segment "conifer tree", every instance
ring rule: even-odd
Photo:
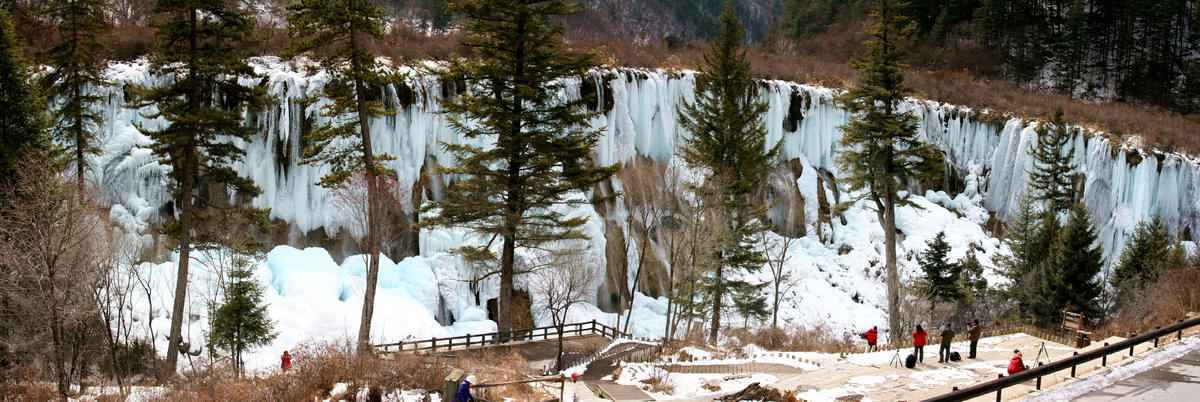
[[[0,100],[0,140],[0,184],[11,184],[11,180],[18,176],[17,172],[21,170],[19,163],[22,157],[29,152],[47,150],[52,144],[47,134],[44,103],[37,88],[30,82],[30,71],[23,54],[23,49],[7,12],[0,8]],[[0,199],[0,209],[10,200]]]
[[[572,194],[608,179],[616,170],[612,167],[597,167],[590,154],[601,132],[588,128],[591,116],[583,99],[565,100],[560,96],[567,78],[583,76],[594,64],[592,55],[571,53],[566,49],[559,17],[575,14],[581,10],[576,4],[562,0],[531,1],[519,0],[460,0],[449,3],[452,11],[463,18],[464,44],[473,58],[453,62],[448,73],[473,81],[471,91],[458,97],[444,100],[450,126],[474,141],[494,142],[494,146],[483,148],[468,144],[443,144],[457,159],[457,165],[443,172],[460,178],[448,188],[443,199],[430,205],[429,210],[438,213],[425,224],[462,227],[502,240],[499,262],[500,293],[497,320],[500,332],[512,329],[516,248],[539,248],[555,241],[588,238],[581,228],[588,218],[566,216],[558,206],[583,205],[591,201]],[[458,251],[478,259],[497,260],[490,248],[470,247]]]
[[[1086,209],[1080,203],[1070,210],[1070,216],[1053,251],[1054,258],[1052,264],[1047,264],[1041,279],[1040,291],[1035,300],[1034,311],[1037,320],[1044,324],[1057,324],[1061,321],[1062,311],[1067,310],[1082,314],[1090,320],[1095,321],[1100,319],[1099,299],[1104,286],[1097,277],[1103,266],[1102,253],[1099,247],[1095,245],[1097,238]]]
[[[1000,257],[997,262],[1008,281],[1008,285],[1004,292],[1005,296],[1017,305],[1019,311],[1022,315],[1029,312],[1031,303],[1040,287],[1041,271],[1048,256],[1049,250],[1042,228],[1042,215],[1036,209],[1034,199],[1026,194],[1022,196],[1013,220],[1007,227],[1004,242],[1012,253]]]
[[[1034,169],[1029,172],[1029,186],[1043,206],[1043,211],[1055,217],[1060,213],[1067,212],[1075,201],[1071,157],[1066,148],[1074,133],[1067,125],[1063,118],[1063,110],[1057,109],[1051,122],[1042,124],[1037,129],[1037,142],[1031,150],[1031,156],[1035,158]]]
[[[252,23],[235,0],[159,0],[155,10],[159,15],[157,30],[158,45],[151,57],[151,71],[156,75],[172,78],[158,86],[133,89],[138,106],[155,106],[155,111],[147,114],[146,118],[162,118],[171,124],[156,130],[141,128],[153,141],[152,150],[170,164],[177,220],[166,229],[178,241],[179,255],[167,355],[160,377],[175,373],[180,343],[184,341],[181,336],[194,229],[208,211],[208,198],[199,184],[216,185],[240,196],[253,197],[260,191],[249,179],[240,176],[230,167],[245,154],[230,139],[247,140],[257,131],[244,123],[242,111],[260,108],[266,101],[263,86],[243,86],[238,79],[258,77],[247,61],[249,47],[245,43],[251,35]],[[226,208],[220,212],[227,215],[233,210]]]
[[[696,102],[683,104],[677,112],[680,125],[692,134],[681,149],[683,159],[691,166],[708,170],[711,174],[701,191],[711,192],[713,196],[700,198],[720,203],[709,208],[722,208],[727,215],[724,241],[718,251],[719,261],[712,275],[704,283],[705,290],[710,296],[712,318],[709,336],[711,342],[717,341],[725,298],[730,296],[747,304],[755,297],[762,297],[755,286],[730,274],[754,272],[762,268],[767,260],[756,247],[753,235],[767,228],[762,223],[766,206],[753,194],[764,186],[767,175],[778,157],[779,144],[768,144],[762,117],[768,107],[758,96],[758,83],[752,79],[744,45],[744,30],[735,13],[732,2],[726,1],[720,20],[719,36],[705,55],[695,92]]]
[[[301,0],[288,7],[289,32],[292,42],[287,52],[289,56],[305,55],[316,60],[321,70],[330,76],[322,95],[332,101],[322,110],[332,123],[311,131],[304,139],[309,142],[304,151],[304,163],[328,165],[330,173],[320,179],[320,186],[337,188],[347,185],[355,174],[365,174],[367,191],[366,242],[368,258],[366,285],[357,342],[359,352],[370,352],[370,334],[378,278],[384,208],[382,178],[392,173],[384,164],[393,157],[376,153],[369,125],[369,117],[385,115],[389,110],[371,93],[380,91],[388,78],[381,70],[367,41],[382,39],[385,13],[369,0]]]
[[[918,261],[923,274],[922,289],[930,302],[930,309],[931,319],[936,313],[936,305],[938,301],[953,303],[962,299],[964,295],[961,278],[961,266],[949,260],[950,245],[945,241],[945,232],[939,232],[934,238],[927,242],[927,248],[918,257]]]
[[[228,282],[224,290],[224,299],[222,304],[216,309],[208,338],[211,345],[229,352],[232,361],[235,376],[240,377],[245,369],[243,353],[255,347],[265,345],[275,339],[274,324],[267,314],[267,307],[263,297],[263,289],[254,278],[251,261],[242,255],[234,255],[233,269],[228,273]]]
[[[872,12],[873,21],[866,32],[871,36],[866,42],[868,53],[851,65],[859,72],[859,84],[839,97],[838,101],[852,116],[843,128],[842,151],[839,162],[847,176],[846,181],[850,189],[860,195],[850,203],[864,198],[873,204],[885,235],[885,256],[887,276],[889,327],[893,333],[899,333],[901,327],[899,307],[900,283],[896,258],[896,231],[895,208],[909,203],[906,197],[901,197],[899,193],[910,180],[920,175],[918,168],[924,160],[933,157],[936,152],[931,146],[920,143],[917,136],[917,116],[902,112],[898,108],[910,91],[904,84],[903,54],[898,47],[900,40],[910,32],[910,24],[902,14],[903,3],[896,0],[879,0]]]
[[[1150,220],[1142,222],[1137,226],[1115,266],[1111,280],[1111,285],[1117,292],[1117,304],[1123,304],[1132,301],[1138,291],[1155,282],[1164,271],[1173,268],[1178,268],[1186,265],[1185,253],[1181,246],[1173,241],[1161,219],[1157,216]]]
[[[104,99],[95,92],[88,92],[89,88],[106,84],[103,76],[106,65],[102,53],[105,46],[97,39],[108,27],[105,14],[108,5],[106,0],[62,0],[51,4],[50,13],[56,20],[60,40],[49,52],[51,72],[44,77],[43,84],[54,108],[52,132],[59,141],[66,144],[74,161],[77,186],[82,194],[85,183],[86,156],[100,153],[94,143],[96,134],[103,120],[94,107]]]
[[[974,316],[977,310],[975,307],[981,302],[985,302],[989,292],[987,279],[984,276],[984,270],[976,254],[976,250],[973,245],[964,257],[957,262],[961,272],[959,283],[959,288],[962,290],[963,294],[959,300],[959,316],[965,318],[969,316]]]

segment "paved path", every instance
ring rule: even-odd
[[[598,381],[589,383],[599,390],[597,393],[602,397],[606,397],[614,401],[649,401],[654,399],[637,387],[629,385],[622,385],[609,381]]]
[[[1084,402],[1122,401],[1158,402],[1200,400],[1200,351],[1193,351],[1173,361],[1116,383],[1104,389],[1092,392],[1075,400]]]

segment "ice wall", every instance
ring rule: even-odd
[[[305,76],[296,66],[269,57],[256,60],[259,71],[266,75],[274,106],[251,117],[261,126],[261,134],[245,145],[247,156],[237,169],[264,189],[254,205],[271,208],[271,216],[291,223],[300,232],[324,229],[334,233],[346,223],[333,205],[331,192],[315,184],[326,168],[299,164],[303,130],[326,121],[318,112],[323,101],[308,101],[323,85],[326,75]],[[1074,162],[1086,178],[1084,198],[1098,225],[1107,255],[1119,250],[1137,222],[1160,215],[1169,228],[1179,233],[1194,233],[1200,220],[1200,167],[1196,160],[1176,154],[1164,154],[1124,148],[1101,136],[1080,135],[1070,144]],[[568,84],[567,96],[587,98],[600,113],[593,122],[604,131],[595,151],[599,163],[629,162],[639,155],[661,162],[668,161],[687,134],[677,125],[677,105],[692,98],[695,73],[621,68],[600,70]],[[913,100],[904,106],[921,116],[920,135],[942,149],[956,168],[981,173],[986,208],[1004,217],[1014,209],[1027,180],[1030,164],[1029,147],[1035,136],[1034,123],[1018,119],[996,120],[985,113],[935,102]],[[109,74],[116,85],[101,90],[108,97],[102,155],[93,158],[93,179],[102,185],[115,203],[113,215],[130,229],[143,228],[159,219],[169,200],[165,166],[149,152],[149,140],[139,129],[160,124],[127,107],[123,85],[154,83],[145,63],[113,64]],[[447,126],[440,99],[462,90],[462,85],[403,68],[407,76],[403,83],[382,88],[380,96],[397,109],[395,115],[370,120],[377,152],[390,154],[402,189],[419,180],[431,161],[445,167],[455,163],[443,150],[441,144],[468,142]],[[769,139],[782,142],[783,156],[837,174],[838,143],[847,114],[833,103],[836,90],[781,81],[764,81],[762,95],[770,105],[765,118]],[[800,189],[804,194],[817,189]]]

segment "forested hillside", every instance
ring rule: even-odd
[[[913,22],[913,41],[920,45],[943,50],[942,56],[913,61],[927,68],[962,67],[984,76],[1004,78],[1029,88],[1053,90],[1081,99],[1135,102],[1162,106],[1181,113],[1195,113],[1200,107],[1200,64],[1195,57],[1200,41],[1195,25],[1200,12],[1194,0],[1142,0],[1126,1],[1092,0],[912,0],[905,11]],[[864,0],[787,0],[779,26],[790,39],[801,41],[822,39],[822,34],[858,31],[857,25],[866,17]],[[964,60],[956,52],[990,56]]]

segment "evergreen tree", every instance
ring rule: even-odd
[[[185,306],[194,227],[206,218],[208,197],[201,184],[216,185],[244,197],[254,197],[260,190],[248,179],[240,176],[230,167],[245,154],[231,139],[247,140],[257,131],[244,123],[243,111],[259,109],[265,102],[264,87],[239,85],[239,78],[254,78],[258,76],[247,62],[249,48],[246,44],[254,26],[235,0],[160,0],[156,6],[158,45],[151,57],[151,70],[155,75],[172,78],[158,86],[146,88],[134,88],[138,106],[155,106],[155,111],[145,117],[163,119],[171,124],[157,130],[142,129],[154,142],[151,147],[156,154],[170,163],[177,220],[166,229],[179,243],[179,256],[175,290],[166,362],[159,375],[174,374],[178,357]],[[219,213],[228,214],[232,210],[225,208]]]
[[[904,65],[898,43],[910,32],[908,20],[901,14],[903,3],[893,0],[880,0],[872,12],[873,22],[868,28],[867,55],[852,65],[859,72],[860,82],[837,99],[852,116],[843,128],[842,153],[839,161],[847,175],[846,181],[851,190],[873,203],[885,236],[885,246],[888,294],[889,327],[894,334],[901,331],[899,307],[900,286],[896,260],[896,232],[895,207],[909,203],[899,193],[910,180],[918,176],[917,166],[937,152],[933,147],[920,143],[917,136],[917,116],[899,111],[899,106],[909,92],[904,83]]]
[[[930,309],[931,319],[936,313],[936,305],[938,301],[953,303],[959,301],[965,296],[962,284],[962,266],[949,260],[950,245],[946,242],[944,232],[939,232],[934,238],[927,242],[927,248],[917,258],[924,277],[922,283],[923,290],[930,303]]]
[[[286,54],[292,56],[304,54],[317,60],[322,71],[330,77],[323,89],[323,96],[331,100],[322,111],[332,120],[330,124],[316,128],[305,136],[304,163],[327,165],[331,171],[320,180],[320,186],[337,188],[347,185],[355,174],[365,174],[367,191],[366,242],[368,258],[366,285],[357,341],[358,351],[370,351],[370,334],[378,276],[382,240],[380,234],[384,209],[381,179],[392,173],[383,164],[392,159],[389,155],[375,153],[369,122],[370,117],[385,115],[387,111],[383,104],[371,94],[387,82],[367,41],[382,39],[385,13],[369,0],[301,0],[288,7],[289,31],[292,41]]]
[[[263,289],[253,277],[252,263],[243,256],[235,256],[234,268],[228,275],[228,282],[224,290],[224,301],[215,311],[209,335],[209,341],[211,345],[230,352],[235,376],[241,376],[244,372],[245,366],[242,357],[244,352],[258,346],[266,345],[275,339],[274,324],[267,315],[266,303],[263,299]]]
[[[735,308],[738,313],[743,319],[743,328],[749,328],[750,320],[761,321],[765,320],[771,316],[771,309],[766,298],[760,295],[767,284],[767,282],[757,284],[749,284],[744,291],[734,293],[732,299]]]
[[[49,52],[51,72],[44,77],[43,82],[53,106],[53,133],[60,143],[70,144],[68,148],[74,160],[77,185],[82,194],[85,183],[86,156],[98,154],[99,150],[94,143],[96,134],[103,120],[95,105],[105,100],[94,91],[89,93],[89,89],[106,84],[103,76],[106,65],[102,53],[105,46],[97,39],[108,27],[105,13],[108,7],[107,0],[61,0],[51,5],[51,14],[56,20],[60,40]]]
[[[963,294],[959,301],[959,312],[958,316],[965,318],[973,317],[976,313],[976,305],[987,300],[989,289],[987,280],[984,276],[984,270],[976,255],[976,250],[973,244],[965,256],[957,263],[961,272],[959,283],[959,288],[962,290]]]
[[[30,71],[22,52],[22,47],[6,10],[0,9],[0,99],[4,99],[0,104],[0,185],[8,185],[22,168],[19,164],[24,155],[34,151],[44,151],[52,145],[48,135],[43,101],[38,90],[30,81]],[[0,209],[11,200],[0,199]]]
[[[705,283],[705,291],[711,294],[712,316],[709,337],[712,342],[717,341],[725,298],[729,296],[744,301],[762,297],[754,286],[742,280],[731,277],[734,272],[756,272],[767,262],[755,245],[754,234],[767,229],[762,223],[766,206],[754,195],[763,185],[778,156],[778,144],[768,145],[762,116],[767,110],[767,104],[758,97],[758,84],[750,76],[750,65],[743,47],[744,31],[735,13],[732,2],[727,1],[721,17],[719,36],[705,55],[695,92],[696,102],[683,104],[677,111],[680,126],[692,134],[681,149],[683,159],[691,166],[707,170],[712,174],[702,191],[712,192],[712,196],[700,198],[719,203],[727,215],[724,241],[718,252],[720,262]]]
[[[589,155],[601,132],[587,128],[591,117],[584,99],[567,101],[560,97],[566,78],[583,76],[594,64],[591,55],[570,53],[565,47],[563,28],[556,18],[580,12],[579,6],[563,0],[529,1],[521,0],[461,0],[450,2],[451,10],[464,18],[464,44],[474,57],[452,63],[449,75],[473,78],[472,91],[444,102],[451,126],[473,141],[461,144],[443,144],[457,159],[456,166],[443,172],[458,177],[441,200],[431,203],[429,210],[438,213],[425,224],[466,227],[479,234],[502,238],[499,269],[500,289],[497,320],[500,332],[512,329],[515,249],[540,247],[555,241],[587,238],[581,227],[588,218],[566,216],[557,205],[586,205],[591,201],[571,194],[607,179],[615,172],[615,167],[596,167]],[[468,256],[496,260],[490,249],[469,247],[459,250]],[[494,141],[494,146],[483,148],[470,143]]]
[[[1138,225],[1115,266],[1111,280],[1111,285],[1117,292],[1117,301],[1119,305],[1132,301],[1136,294],[1146,286],[1154,283],[1162,273],[1169,269],[1186,266],[1186,257],[1182,247],[1173,241],[1161,219],[1157,216],[1151,220],[1142,222]]]
[[[1029,185],[1039,201],[1043,204],[1043,210],[1052,217],[1068,210],[1075,201],[1071,157],[1066,148],[1075,133],[1069,128],[1063,118],[1062,109],[1057,109],[1052,122],[1040,124],[1037,130],[1037,142],[1031,150],[1031,155],[1035,158],[1034,169],[1029,174]]]
[[[1010,255],[1001,256],[997,262],[1009,283],[1004,292],[1006,297],[1017,305],[1019,312],[1023,315],[1031,311],[1030,307],[1040,287],[1041,273],[1049,254],[1049,248],[1042,227],[1042,215],[1037,211],[1032,197],[1026,195],[1022,197],[1012,222],[1007,227],[1004,242],[1011,251]]]
[[[1096,235],[1088,214],[1081,203],[1071,209],[1070,217],[1055,246],[1053,263],[1046,266],[1045,272],[1041,279],[1040,291],[1033,309],[1038,322],[1047,325],[1060,323],[1063,309],[1082,314],[1090,320],[1099,320],[1101,311],[1099,304],[1099,298],[1103,289],[1103,285],[1097,276],[1103,267],[1102,252],[1096,244]]]

